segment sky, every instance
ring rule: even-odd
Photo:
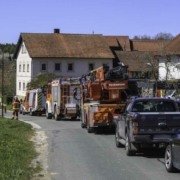
[[[11,43],[17,44],[21,32],[22,33],[53,33],[54,29],[60,29],[60,33],[83,34],[99,34],[113,36],[128,36],[131,40],[136,34],[141,36],[146,35],[153,37],[160,32],[166,33],[170,33],[174,36],[177,36],[180,32],[180,22],[179,24],[180,16],[180,0],[90,0],[92,1],[84,0],[1,0],[0,5],[0,15],[1,19],[0,24],[0,44]]]

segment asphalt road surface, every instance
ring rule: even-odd
[[[115,145],[115,136],[113,131],[107,131],[101,132],[97,134],[89,134],[86,129],[82,129],[79,120],[74,121],[68,120],[55,121],[54,119],[48,119],[44,116],[38,116],[20,115],[20,119],[38,124],[41,128],[41,130],[44,130],[47,137],[49,153],[48,158],[48,170],[51,175],[52,179],[57,180],[180,180],[180,173],[170,173],[166,172],[164,164],[164,153],[160,152],[150,152],[146,154],[137,154],[136,156],[128,157],[126,156],[124,148],[117,148]],[[11,113],[9,112],[5,115],[10,117]]]

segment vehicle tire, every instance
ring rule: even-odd
[[[116,128],[115,136],[115,140],[116,146],[117,148],[124,147],[124,145],[119,142],[120,137],[118,131],[118,125]]]
[[[90,133],[94,132],[93,131],[93,128],[92,128],[88,126],[87,128],[87,132]]]
[[[24,116],[26,114],[23,108],[22,113]]]
[[[172,157],[173,159],[172,154],[172,150],[171,145],[169,145],[166,147],[165,154],[165,167],[168,172],[174,172],[178,170],[173,166],[173,164]]]
[[[48,106],[46,106],[46,117],[47,119],[51,119],[52,117],[51,113],[48,113]]]
[[[32,111],[32,109],[30,109],[30,114],[29,112],[30,116],[33,116],[34,115]]]
[[[128,156],[132,156],[135,155],[135,151],[132,151],[130,145],[131,147],[130,143],[128,133],[126,133],[125,147],[127,157]]]
[[[82,123],[81,124],[81,128],[86,128],[86,124]]]
[[[54,118],[56,121],[60,119],[57,114],[56,107],[54,109]]]

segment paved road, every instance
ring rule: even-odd
[[[20,119],[23,119],[30,122],[34,122],[40,126],[42,131],[43,129],[48,137],[49,151],[48,163],[49,167],[48,169],[51,175],[54,180],[180,180],[180,173],[167,173],[164,166],[164,161],[163,154],[155,152],[148,154],[140,154],[136,156],[130,157],[126,156],[124,148],[116,148],[114,138],[114,134],[111,132],[106,132],[102,134],[88,134],[86,130],[81,128],[79,121],[72,121],[64,120],[62,121],[48,120],[43,116],[38,116],[20,115]]]

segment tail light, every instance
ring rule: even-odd
[[[133,134],[137,134],[138,132],[138,121],[135,117],[135,119],[132,119],[132,128]]]

